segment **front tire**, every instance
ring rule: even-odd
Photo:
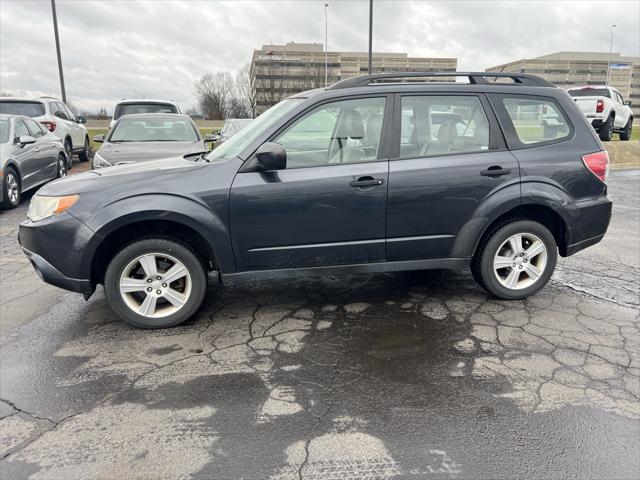
[[[528,220],[519,220],[504,225],[491,233],[477,254],[472,266],[474,276],[480,285],[492,294],[500,299],[511,300],[522,299],[534,294],[543,288],[552,276],[557,262],[557,246],[552,233],[544,226],[536,222]]]
[[[7,167],[4,173],[2,184],[3,193],[2,200],[2,206],[6,209],[14,209],[20,204],[21,196],[21,184],[19,176],[13,167]]]
[[[84,145],[83,149],[80,153],[79,151],[78,157],[81,162],[86,162],[90,160],[91,145],[88,137],[85,137]]]
[[[194,253],[185,246],[170,240],[158,238],[149,238],[132,243],[119,252],[112,260],[105,274],[104,287],[107,300],[112,309],[125,321],[134,326],[147,329],[164,328],[175,326],[189,319],[201,305],[206,291],[207,279],[204,268]]]
[[[601,127],[598,133],[599,137],[602,141],[610,141],[612,138],[614,130],[614,116],[609,116],[607,120]]]
[[[58,157],[57,170],[56,174],[56,178],[63,178],[67,176],[67,162],[63,154],[61,153]]]
[[[625,141],[631,140],[632,132],[633,119],[634,118],[630,117],[624,129],[620,134],[620,140]]]
[[[71,140],[67,138],[64,144],[65,154],[67,158],[67,168],[68,170],[72,169],[73,163],[73,149],[72,145]]]

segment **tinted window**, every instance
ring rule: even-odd
[[[502,100],[520,142],[524,144],[534,144],[557,140],[568,137],[571,131],[571,127],[561,110],[553,100],[543,100],[523,97],[513,98],[506,97]]]
[[[0,119],[0,143],[8,143],[9,139],[9,121],[6,119]]]
[[[611,98],[610,91],[607,89],[601,89],[588,87],[576,90],[570,90],[568,93],[573,97],[597,96],[608,97],[606,98]]]
[[[26,116],[31,117],[36,117],[45,115],[45,106],[40,102],[30,102],[8,101],[0,101],[0,113]]]
[[[195,142],[199,140],[191,121],[180,117],[158,117],[156,118],[123,118],[115,125],[109,137],[109,142]]]
[[[22,120],[16,120],[15,125],[15,138],[18,139],[22,136],[31,136],[31,134]]]
[[[287,168],[296,168],[334,164],[376,161],[380,142],[385,104],[385,98],[367,98],[334,102],[323,105],[304,115],[274,140],[284,146],[287,153]]]
[[[128,103],[126,104],[121,104],[117,105],[114,114],[114,119],[117,119],[124,115],[132,114],[151,113],[179,113],[175,105],[158,103]]]
[[[489,150],[489,123],[479,98],[472,96],[402,96],[402,107],[400,157],[433,156],[447,154],[475,152]]]
[[[25,120],[26,125],[30,133],[30,135],[36,138],[43,136],[46,133],[41,125],[34,121],[29,119],[30,120]]]
[[[69,118],[62,104],[57,102],[52,102],[50,105],[53,115],[57,117],[62,119],[69,120]]]

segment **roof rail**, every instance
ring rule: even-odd
[[[41,96],[40,99],[51,99],[55,100],[60,101],[57,97],[51,96]]]
[[[488,85],[496,83],[487,81],[486,78],[510,78],[515,85],[550,87],[555,87],[555,85],[540,77],[528,74],[500,72],[454,72],[435,71],[431,72],[403,72],[383,73],[358,76],[339,81],[328,88],[329,90],[367,86],[374,83],[379,80],[410,78],[451,77],[467,77],[470,84],[477,84]],[[500,82],[500,86],[509,85]]]

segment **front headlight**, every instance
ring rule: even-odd
[[[63,212],[75,204],[79,197],[78,195],[60,196],[56,197],[46,196],[34,195],[30,203],[27,216],[32,222],[35,222]]]
[[[112,166],[112,164],[103,158],[99,153],[95,153],[93,161],[93,168],[95,169],[107,167]]]

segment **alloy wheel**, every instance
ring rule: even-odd
[[[10,171],[6,173],[6,175],[7,195],[11,204],[15,205],[18,203],[20,194],[19,189],[19,183],[14,173]]]
[[[58,161],[58,178],[62,178],[67,176],[67,171],[66,162],[63,158],[59,158]]]
[[[150,318],[161,318],[174,314],[186,304],[191,294],[192,284],[191,276],[185,265],[176,258],[166,254],[156,253],[150,253],[138,257],[131,261],[124,269],[119,280],[119,286],[120,294],[125,304],[134,312],[142,316]]]
[[[547,264],[547,248],[540,238],[530,233],[519,233],[511,236],[502,243],[494,256],[493,267],[495,276],[502,286],[514,290],[519,290],[529,287],[538,281],[543,274]]]

